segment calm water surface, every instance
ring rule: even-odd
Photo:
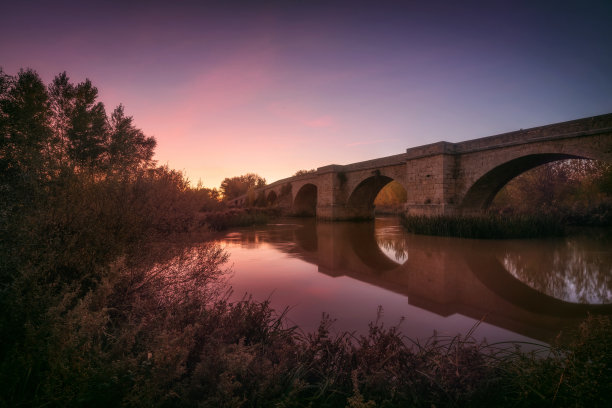
[[[566,238],[533,240],[478,240],[412,235],[402,230],[397,218],[386,217],[365,223],[317,223],[311,219],[285,219],[269,225],[233,230],[219,240],[229,253],[233,269],[232,284],[235,300],[249,293],[257,300],[269,299],[276,310],[289,308],[288,319],[306,331],[315,330],[324,312],[336,320],[333,328],[361,333],[367,331],[368,323],[377,319],[379,305],[383,310],[381,320],[386,324],[401,324],[402,332],[413,338],[428,338],[435,331],[441,335],[465,334],[482,319],[474,335],[489,341],[549,341],[561,330],[575,325],[589,313],[612,314],[612,233],[599,230],[586,231]]]

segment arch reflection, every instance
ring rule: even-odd
[[[406,296],[409,304],[443,316],[448,316],[456,313],[476,319],[484,318],[489,323],[532,338],[547,341],[565,326],[574,325],[589,313],[612,313],[609,297],[599,297],[601,304],[578,303],[555,297],[556,293],[549,294],[540,287],[521,280],[535,263],[542,266],[546,264],[529,257],[529,248],[540,253],[550,252],[546,245],[557,245],[557,252],[561,253],[563,245],[549,241],[488,241],[411,235],[402,232],[396,219],[383,219],[374,222],[354,223],[346,222],[318,223],[311,219],[292,219],[282,223],[241,231],[245,243],[266,242],[295,257],[316,265],[319,272],[332,276],[347,276]],[[611,250],[603,251],[603,245],[599,254],[601,259],[599,271],[589,284],[604,294],[612,288],[610,280]],[[537,276],[531,281],[540,282],[555,282],[554,287],[567,280],[567,276],[558,271],[551,270],[547,277]],[[571,259],[577,266],[581,262],[575,252],[564,255],[553,255],[547,266],[562,265]],[[399,255],[395,260],[384,253],[385,245]],[[583,271],[577,267],[570,267],[569,271]],[[580,252],[579,244],[570,244],[575,246]],[[586,270],[593,272],[594,265]],[[577,283],[586,280],[574,279]]]

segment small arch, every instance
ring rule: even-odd
[[[296,196],[294,200],[293,207],[293,211],[294,215],[301,216],[316,216],[317,198],[317,186],[313,184],[309,183],[301,187]]]
[[[268,195],[267,196],[267,205],[269,206],[273,206],[277,204],[277,201],[278,197],[275,191],[270,191]]]
[[[511,160],[496,167],[489,171],[481,177],[469,188],[462,201],[460,206],[461,210],[476,211],[486,210],[489,206],[498,192],[511,180],[517,176],[531,169],[544,164],[560,160],[575,159],[583,159],[588,157],[583,157],[574,155],[557,153],[552,153],[548,154],[538,154],[528,155]]]

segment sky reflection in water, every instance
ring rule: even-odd
[[[402,331],[412,338],[428,338],[435,330],[442,335],[465,333],[483,317],[484,321],[475,336],[492,341],[531,340],[548,341],[561,329],[575,324],[588,313],[610,313],[610,296],[610,268],[612,257],[603,239],[590,240],[577,237],[565,240],[489,241],[420,236],[405,233],[394,218],[380,218],[371,223],[316,223],[312,220],[290,219],[271,225],[241,229],[229,233],[220,240],[229,253],[234,272],[231,282],[236,300],[249,293],[257,300],[269,299],[277,311],[289,307],[288,318],[306,331],[314,331],[324,312],[336,319],[334,329],[365,332],[369,322],[376,319],[378,305],[383,307],[382,321],[386,324],[397,324],[403,316]],[[601,305],[573,303],[593,301]]]

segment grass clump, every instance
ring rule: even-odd
[[[473,216],[423,216],[403,215],[401,221],[406,230],[412,233],[425,235],[446,236],[465,238],[489,239],[532,238],[554,236],[561,236],[565,234],[564,224],[557,217],[542,215],[508,215],[488,214]]]

